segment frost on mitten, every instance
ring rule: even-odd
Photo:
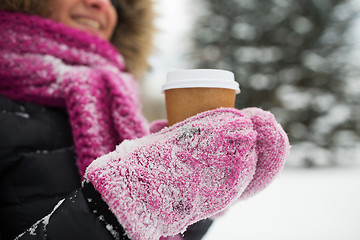
[[[202,113],[148,136],[134,140],[128,140],[119,145],[116,150],[95,160],[87,169],[85,176],[87,180],[92,183],[112,211],[130,239],[135,240],[143,240],[158,239],[162,236],[171,236],[185,231],[187,226],[198,221],[212,216],[223,210],[232,203],[237,200],[251,180],[255,171],[257,157],[255,147],[257,134],[253,129],[253,125],[250,119],[236,109],[223,108]]]
[[[257,133],[256,150],[258,157],[255,174],[249,185],[241,195],[241,199],[246,199],[256,194],[270,184],[282,169],[289,154],[290,147],[287,135],[275,118],[270,112],[257,108],[247,108],[240,111],[250,118],[254,125],[254,129]]]

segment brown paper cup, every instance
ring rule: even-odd
[[[218,88],[181,88],[177,89],[170,89],[165,91],[165,97],[167,116],[169,126],[184,120],[189,117],[205,111],[215,109],[221,107],[234,107],[235,101],[235,90],[230,89]]]
[[[234,79],[234,75],[229,71],[210,69],[197,69],[193,70],[179,70],[168,73],[167,82],[163,88],[165,95],[165,99],[168,123],[170,126],[187,118],[202,112],[222,107],[234,107],[236,94],[240,92],[239,85]]]

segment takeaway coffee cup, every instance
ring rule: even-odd
[[[168,73],[167,76],[166,82],[163,86],[165,97],[167,116],[169,126],[184,120],[189,117],[201,112],[222,107],[234,107],[236,94],[240,93],[239,84],[235,81],[234,74],[230,71],[214,69],[191,69],[189,70],[175,70]]]

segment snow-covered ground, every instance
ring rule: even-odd
[[[360,240],[360,168],[330,169],[307,170],[303,169],[285,169],[275,181],[261,193],[245,201],[239,202],[222,216],[218,218],[203,240],[327,240]]]

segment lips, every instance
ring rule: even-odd
[[[101,30],[102,26],[100,22],[96,20],[90,18],[82,17],[75,17],[74,20],[78,23],[84,26],[92,28],[96,30]]]

